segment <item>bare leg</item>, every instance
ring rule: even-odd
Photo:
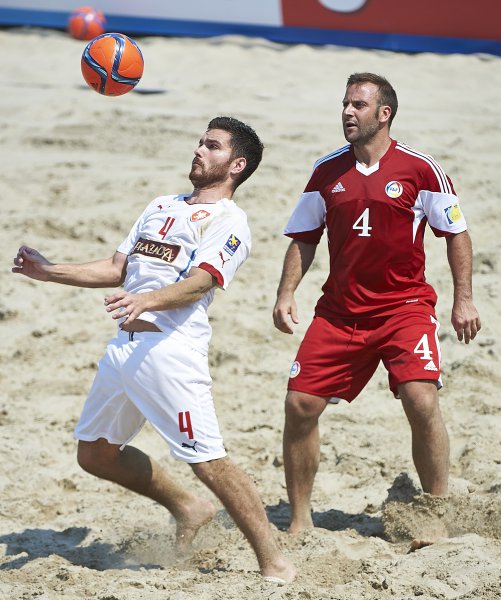
[[[440,411],[437,388],[434,382],[428,381],[411,381],[399,385],[399,394],[412,431],[412,450],[413,458],[421,483],[424,492],[436,495],[442,496],[447,495],[449,466],[449,443],[447,431]]]
[[[289,391],[286,398],[285,407],[285,424],[283,438],[283,450],[285,475],[288,495],[291,507],[291,521],[289,529],[289,533],[297,533],[307,528],[314,527],[311,515],[311,494],[316,473],[318,469],[320,458],[320,440],[318,420],[327,404],[327,399],[297,392]]]
[[[121,452],[118,445],[110,444],[103,438],[93,442],[79,441],[78,450],[78,462],[83,469],[96,476],[116,483],[130,490],[150,498],[168,509],[176,520],[177,527],[176,534],[176,548],[183,553],[188,549],[200,527],[211,520],[215,513],[215,507],[211,502],[202,499],[187,491],[170,479],[156,462],[136,448],[127,446]]]
[[[449,460],[449,441],[447,431],[440,410],[437,388],[433,381],[412,381],[404,383],[399,386],[399,394],[412,431],[412,453],[415,466],[424,492],[439,496],[446,496],[448,488]],[[432,534],[425,538],[412,540],[410,550],[413,551],[431,545],[439,534]]]
[[[236,524],[248,540],[255,552],[261,573],[265,577],[279,578],[286,583],[292,582],[296,574],[294,566],[281,552],[271,530],[261,499],[254,484],[244,471],[226,456],[224,458],[203,463],[191,464],[192,469],[202,482],[206,484],[221,501]]]

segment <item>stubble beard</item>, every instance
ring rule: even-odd
[[[352,138],[351,134],[344,129],[345,139],[352,144],[357,145],[363,145],[367,144],[376,136],[380,129],[378,118],[379,114],[379,106],[374,116],[374,120],[368,123],[364,123],[361,127],[360,125],[354,133],[355,134]]]
[[[203,166],[199,164],[193,165],[189,174],[189,178],[193,186],[199,189],[213,187],[216,185],[225,181],[228,175],[228,167],[231,161],[227,163],[216,167],[212,167],[208,170],[205,170]]]
[[[355,135],[351,135],[350,133],[345,131],[345,139],[349,142],[353,144],[360,145],[364,145],[368,143],[376,136],[379,131],[379,123],[371,123],[359,128],[355,133]]]

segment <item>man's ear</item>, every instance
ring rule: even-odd
[[[392,112],[391,107],[388,105],[383,105],[380,107],[379,114],[379,119],[381,123],[385,123],[388,122],[391,116]]]
[[[236,175],[236,174],[240,173],[245,169],[247,162],[245,158],[243,157],[239,157],[233,161],[233,166],[231,170],[231,173]]]

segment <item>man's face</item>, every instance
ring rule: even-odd
[[[353,144],[364,144],[370,141],[382,127],[379,118],[380,112],[378,87],[374,84],[368,82],[366,83],[354,84],[348,87],[343,101],[342,122],[345,137],[347,141]]]
[[[231,141],[231,134],[226,131],[218,129],[213,129],[207,131],[202,137],[196,150],[189,177],[195,188],[208,187],[224,182],[229,178],[231,169],[233,164]]]

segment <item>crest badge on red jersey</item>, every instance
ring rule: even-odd
[[[403,192],[403,187],[401,183],[397,181],[391,181],[386,185],[385,190],[386,194],[391,198],[397,198],[401,196]]]
[[[291,367],[290,371],[289,378],[294,378],[298,376],[301,370],[301,367],[299,362],[298,361],[294,361]]]

